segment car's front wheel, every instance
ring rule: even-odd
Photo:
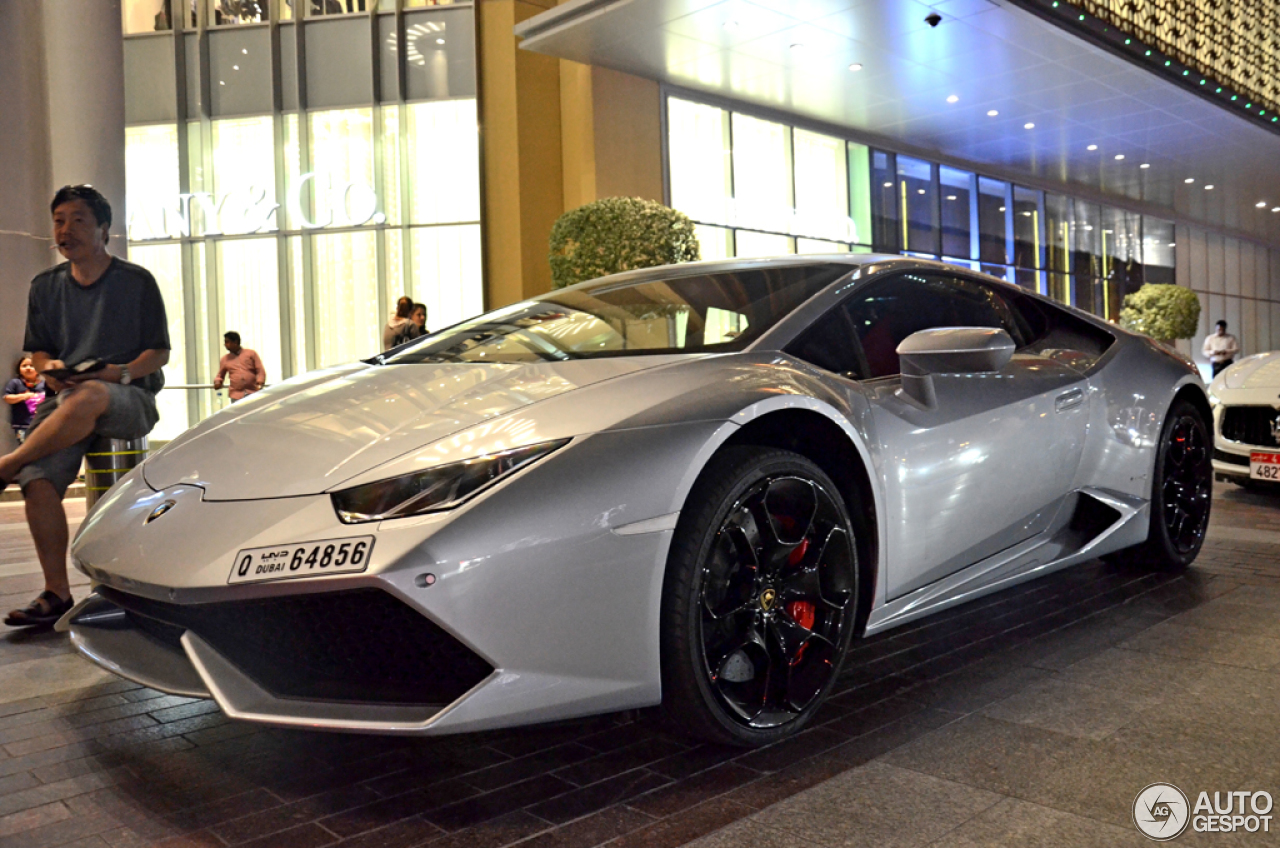
[[[812,716],[834,682],[853,635],[857,602],[857,564],[853,526],[836,485],[813,462],[793,452],[757,447],[731,447],[716,456],[701,475],[680,517],[668,562],[662,608],[663,711],[670,724],[683,731],[719,743],[751,746],[767,744],[799,731]]]

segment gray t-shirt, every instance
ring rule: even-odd
[[[145,268],[114,257],[106,272],[90,286],[81,286],[72,277],[69,263],[60,264],[35,276],[30,289],[24,348],[31,352],[43,352],[72,366],[87,359],[97,358],[116,365],[128,364],[144,351],[151,349],[170,349],[166,313],[160,290],[154,278]],[[134,384],[157,393],[164,385],[163,374],[159,371],[138,379]]]

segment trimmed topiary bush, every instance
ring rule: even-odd
[[[700,260],[700,250],[693,223],[685,214],[655,202],[638,198],[612,197],[589,203],[561,215],[553,226],[550,239],[550,259],[553,287],[559,288],[621,271]]]
[[[1163,342],[1192,337],[1196,334],[1201,307],[1197,296],[1189,289],[1177,285],[1148,283],[1143,285],[1139,290],[1125,297],[1120,317],[1121,327],[1144,334]]]

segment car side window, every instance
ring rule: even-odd
[[[933,328],[958,326],[999,328],[1009,332],[1015,343],[1021,345],[1024,337],[1017,319],[1002,294],[994,288],[970,279],[933,272],[907,272],[876,284],[863,293],[855,296],[843,307],[856,334],[859,348],[866,365],[866,377],[872,379],[894,375],[900,372],[896,349],[901,342],[915,332]]]

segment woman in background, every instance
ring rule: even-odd
[[[45,382],[34,368],[31,357],[23,356],[16,365],[17,376],[9,380],[4,389],[4,401],[10,405],[11,415],[11,425],[19,443],[23,443],[28,428],[38,406],[44,400],[46,391]]]

